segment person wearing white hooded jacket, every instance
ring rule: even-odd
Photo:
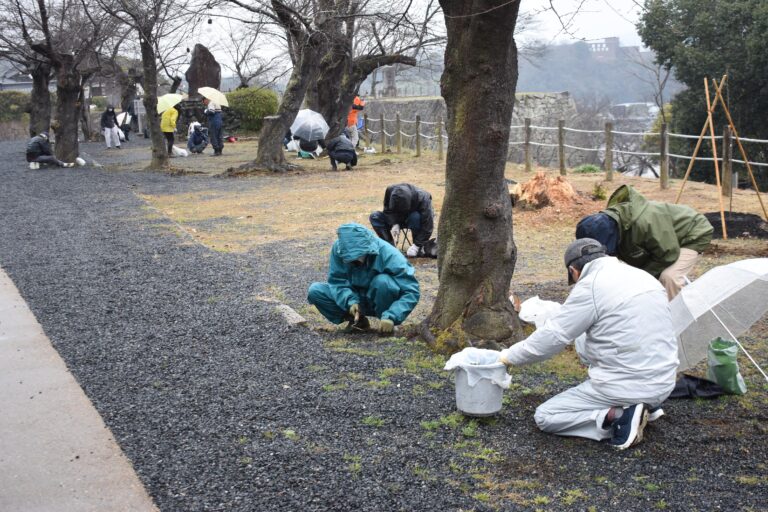
[[[559,312],[528,338],[500,352],[500,360],[508,365],[523,365],[548,359],[561,351],[581,334],[586,333],[585,341],[576,344],[576,352],[589,367],[589,380],[556,396],[537,407],[534,419],[541,430],[559,435],[583,437],[599,441],[607,439],[614,448],[621,450],[642,441],[645,422],[655,420],[663,414],[660,406],[674,388],[678,363],[676,342],[667,295],[662,285],[651,275],[606,255],[605,248],[597,240],[582,238],[570,244],[564,257],[570,283],[576,283]]]

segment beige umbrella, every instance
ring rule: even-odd
[[[226,97],[223,93],[216,89],[211,87],[200,87],[197,91],[199,94],[220,106],[229,106],[228,101]]]
[[[159,97],[158,99],[157,108],[158,113],[162,113],[170,108],[171,108],[182,101],[183,97],[181,94],[170,93]]]

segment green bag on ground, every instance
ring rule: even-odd
[[[744,394],[747,391],[745,383],[739,371],[737,360],[738,346],[734,341],[728,340],[724,340],[719,337],[710,342],[708,349],[708,365],[707,378],[714,381],[726,391],[726,393],[740,395]]]

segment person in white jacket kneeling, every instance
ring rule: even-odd
[[[556,396],[537,407],[534,419],[541,430],[558,435],[583,437],[599,441],[606,440],[616,449],[623,450],[641,441],[646,423],[663,415],[661,405],[674,388],[678,363],[676,342],[667,295],[662,285],[650,274],[606,255],[605,248],[596,239],[584,238],[572,242],[567,249],[564,258],[570,284],[576,283],[560,311],[528,338],[500,352],[500,360],[508,365],[522,365],[545,360],[558,353],[584,333],[587,337],[576,343],[576,352],[589,366],[589,380]]]

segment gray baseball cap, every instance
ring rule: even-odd
[[[571,242],[567,248],[564,255],[564,261],[567,271],[569,284],[573,284],[574,282],[568,268],[583,257],[596,254],[606,255],[606,248],[597,240],[590,238],[582,238]]]

